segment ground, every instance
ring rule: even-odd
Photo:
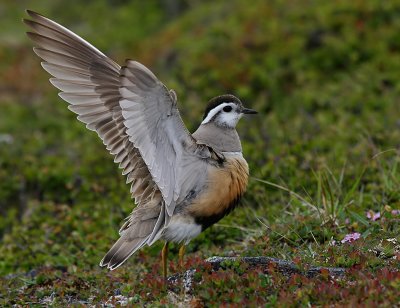
[[[0,21],[0,239],[0,306],[44,304],[58,306],[74,303],[116,305],[121,298],[133,305],[172,306],[185,301],[191,305],[304,306],[391,306],[398,304],[400,289],[400,82],[400,4],[395,1],[313,1],[291,2],[254,0],[251,6],[245,0],[223,1],[169,1],[170,5],[149,1],[141,3],[122,1],[91,1],[83,8],[78,1],[61,2],[41,0],[30,6],[10,1],[0,4],[0,11],[5,12]],[[162,243],[144,248],[119,269],[112,272],[99,268],[98,263],[118,236],[117,231],[134,206],[123,177],[97,136],[78,122],[48,82],[24,33],[25,29],[20,21],[26,8],[39,11],[71,28],[122,65],[125,58],[133,58],[149,66],[167,86],[176,90],[183,119],[192,132],[198,125],[207,100],[222,93],[235,93],[247,106],[260,112],[257,117],[242,120],[238,127],[251,174],[248,190],[238,209],[188,244],[184,269],[197,268],[192,296],[184,298],[179,284],[165,287],[161,276],[160,251]],[[213,256],[266,256],[293,261],[301,270],[310,266],[344,267],[348,273],[343,277],[331,277],[324,272],[319,277],[309,278],[296,274],[288,278],[274,269],[249,268],[243,264],[234,264],[227,270],[213,271],[203,259]],[[182,271],[177,264],[178,246],[172,246],[169,267],[171,273]]]

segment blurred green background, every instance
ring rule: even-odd
[[[160,244],[144,249],[116,273],[107,274],[96,265],[117,237],[117,229],[133,207],[125,180],[97,136],[77,121],[49,83],[47,73],[43,71],[28,39],[21,19],[26,18],[25,9],[34,10],[64,25],[90,42],[120,64],[129,57],[145,64],[170,88],[176,89],[183,119],[192,132],[198,127],[207,100],[224,92],[235,94],[248,106],[261,112],[257,117],[242,120],[238,127],[252,176],[243,206],[192,242],[188,247],[189,259],[195,256],[208,257],[214,254],[266,255],[287,259],[299,258],[308,263],[349,267],[361,263],[371,270],[386,268],[398,269],[399,243],[400,173],[399,169],[400,155],[400,1],[260,1],[201,1],[197,0],[133,1],[123,0],[59,1],[53,0],[21,1],[1,0],[0,7],[0,275],[0,304],[26,304],[27,296],[34,296],[39,304],[54,292],[57,304],[64,305],[66,295],[92,303],[100,302],[112,295],[117,284],[122,293],[135,299],[135,303],[172,303],[166,294],[133,278],[151,271],[152,265],[158,263]],[[351,231],[362,234],[359,246],[333,245]],[[333,304],[339,299],[322,299],[305,292],[299,300],[307,304]],[[209,284],[204,283],[196,295],[199,300],[216,304],[223,293],[205,296]],[[257,294],[266,301],[281,300],[278,289],[264,293],[265,287]],[[390,304],[392,299],[389,294],[374,295],[372,302]],[[367,212],[380,213],[381,218],[375,221],[368,219]],[[247,293],[238,289],[237,296],[251,301]],[[299,301],[287,293],[288,303]],[[398,276],[394,287],[397,291],[400,285]],[[385,257],[373,252],[379,249]]]

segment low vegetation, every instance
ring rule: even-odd
[[[241,121],[238,128],[251,172],[249,188],[240,208],[192,241],[188,247],[184,269],[197,268],[192,293],[185,296],[179,283],[164,288],[161,276],[160,251],[162,243],[143,249],[118,270],[111,272],[99,268],[98,263],[116,238],[118,228],[133,207],[124,179],[97,136],[84,128],[56,95],[23,33],[24,7],[18,2],[0,4],[0,9],[9,13],[0,22],[0,77],[0,306],[22,305],[119,304],[172,306],[185,301],[193,306],[231,304],[241,306],[355,306],[360,305],[389,307],[398,304],[400,289],[400,7],[395,1],[324,2],[318,1],[287,2],[254,0],[251,6],[245,0],[203,2],[178,1],[175,11],[153,0],[142,4],[124,1],[89,1],[85,8],[73,0],[65,7],[54,1],[43,1],[30,8],[61,22],[87,39],[122,64],[125,58],[134,58],[149,66],[167,86],[176,90],[183,118],[192,132],[199,123],[205,103],[209,98],[222,93],[235,93],[250,107],[260,111],[259,117]],[[268,256],[295,262],[301,268],[312,266],[344,267],[348,271],[345,277],[332,277],[323,272],[319,277],[309,278],[296,274],[288,278],[274,269],[250,268],[241,263],[229,270],[212,271],[204,259],[213,255],[230,256]],[[171,272],[178,272],[177,257],[178,247],[172,247],[169,266]]]

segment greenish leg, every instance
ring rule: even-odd
[[[186,248],[185,244],[182,244],[179,250],[179,266],[182,271],[183,267],[183,260],[185,252],[185,246]]]
[[[164,246],[162,250],[162,259],[163,271],[163,275],[165,282],[167,279],[167,271],[168,253],[168,246],[169,242],[166,241]]]

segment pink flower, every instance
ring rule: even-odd
[[[354,242],[352,241],[358,240],[361,236],[361,234],[357,232],[354,233],[346,234],[344,238],[344,239],[341,240],[341,243]]]
[[[391,213],[393,215],[400,215],[400,210],[392,210]]]
[[[366,217],[373,221],[374,221],[378,220],[381,216],[380,212],[376,212],[376,213],[371,210],[369,210],[366,215]]]

